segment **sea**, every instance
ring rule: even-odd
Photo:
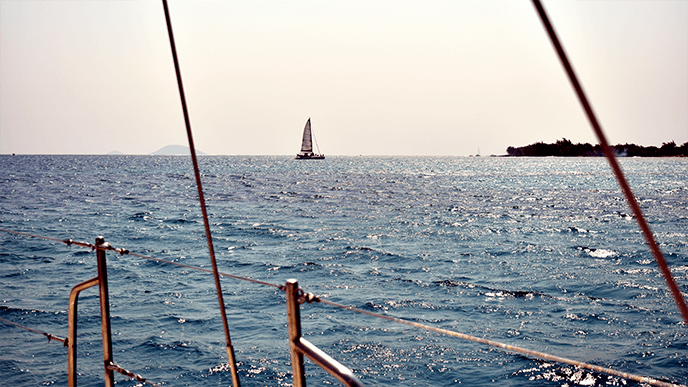
[[[679,384],[688,384],[688,330],[604,158],[421,157],[328,156],[325,160],[294,160],[293,156],[200,156],[199,161],[216,258],[221,272],[278,286],[294,278],[305,291],[342,305]],[[211,267],[191,159],[187,156],[0,155],[0,229],[57,239],[93,243],[99,235],[113,246],[141,255],[206,269]],[[636,382],[534,358],[321,303],[300,305],[303,337],[346,366],[367,386],[640,386]],[[113,359],[121,367],[162,386],[231,386],[224,335],[212,274],[136,256],[107,252]],[[73,286],[97,276],[96,254],[90,249],[45,239],[0,231],[0,318],[60,337],[68,336],[68,296]],[[225,277],[221,281],[228,322],[242,386],[292,386],[285,294],[276,287]],[[620,163],[684,296],[688,293],[688,158],[619,158]],[[0,321],[0,386],[67,386],[67,347],[34,332]],[[78,305],[78,386],[104,385],[98,292],[95,288],[82,291]],[[306,359],[307,385],[338,385],[338,381]],[[118,386],[137,386],[143,384],[115,373]]]

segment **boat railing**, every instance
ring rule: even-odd
[[[102,341],[105,387],[114,387],[114,370],[140,382],[157,385],[113,363],[111,324],[109,305],[109,296],[107,275],[106,250],[113,248],[100,235],[91,246],[96,252],[97,268],[98,276],[80,283],[72,288],[69,299],[68,322],[68,336],[64,344],[68,349],[68,387],[77,387],[77,325],[78,297],[82,291],[95,286],[99,287],[99,297]],[[68,240],[67,244],[73,244],[73,240]],[[121,250],[123,255],[127,250]]]
[[[347,386],[363,386],[362,382],[347,368],[329,356],[324,352],[308,341],[301,336],[300,309],[300,304],[306,301],[313,301],[315,297],[310,294],[306,295],[298,286],[298,280],[291,279],[286,282],[285,288],[287,303],[287,311],[290,351],[293,376],[295,387],[305,387],[304,359],[304,355]]]
[[[498,348],[507,352],[517,353],[535,359],[570,365],[591,371],[655,386],[670,387],[678,387],[679,385],[649,377],[642,376],[567,358],[528,349],[433,326],[377,313],[333,302],[302,290],[295,279],[289,279],[284,286],[249,278],[218,272],[219,276],[232,278],[278,289],[286,293],[289,346],[294,383],[295,387],[305,387],[304,355],[347,386],[363,386],[362,382],[348,369],[301,336],[300,305],[321,304],[441,334]],[[98,285],[100,290],[101,318],[105,380],[106,387],[112,387],[114,382],[113,371],[141,382],[156,386],[156,384],[115,364],[112,357],[112,344],[110,330],[110,321],[109,302],[105,253],[109,250],[124,255],[128,255],[213,274],[211,270],[152,257],[135,253],[123,248],[118,249],[105,242],[103,237],[98,237],[95,244],[74,241],[70,239],[63,240],[4,229],[0,229],[3,232],[49,240],[89,248],[96,251],[98,267],[98,276],[74,286],[70,295],[69,320],[69,336],[65,339],[46,333],[0,318],[1,321],[41,334],[52,340],[63,342],[69,349],[68,359],[69,387],[76,387],[76,331],[76,319],[78,295],[81,291]],[[239,384],[237,378],[234,383]]]
[[[69,298],[68,321],[68,335],[66,339],[50,334],[38,331],[4,319],[0,320],[46,336],[51,340],[61,341],[68,350],[68,387],[77,387],[77,323],[78,299],[81,292],[98,285],[99,294],[105,387],[114,387],[114,371],[143,383],[158,385],[115,364],[113,358],[113,350],[110,317],[106,251],[112,250],[123,255],[130,254],[129,250],[113,248],[102,236],[97,237],[94,244],[73,241],[72,239],[62,240],[23,233],[2,229],[1,231],[55,241],[60,241],[68,245],[76,245],[89,248],[96,251],[97,269],[97,276],[78,284],[72,288]],[[305,387],[304,356],[310,359],[345,385],[353,387],[362,387],[363,383],[347,368],[301,336],[300,304],[318,299],[311,294],[306,295],[298,286],[298,280],[289,279],[283,287],[246,278],[219,273],[223,275],[252,282],[276,287],[286,292],[289,340],[294,383],[294,387]],[[131,253],[133,255],[173,264],[175,263]],[[185,267],[210,272],[209,270],[178,264]]]

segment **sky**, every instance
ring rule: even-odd
[[[597,141],[530,1],[443,0],[179,1],[170,0],[169,5],[196,148],[209,155],[295,155],[299,151],[303,126],[310,117],[320,152],[331,155],[502,155],[508,147],[566,139],[581,143]],[[170,144],[188,144],[162,5],[160,1],[34,1],[0,0],[0,154],[105,154],[116,150],[126,154],[148,154]],[[669,141],[688,142],[688,1],[595,1],[543,1],[545,7],[610,142],[660,146]]]

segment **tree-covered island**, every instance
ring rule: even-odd
[[[536,156],[589,157],[594,157],[605,156],[599,145],[592,145],[588,143],[582,144],[580,143],[574,144],[569,140],[564,138],[552,144],[548,144],[541,142],[521,147],[515,147],[509,146],[506,153],[510,156]],[[682,145],[678,146],[672,141],[667,143],[663,143],[661,147],[651,146],[646,147],[634,144],[621,144],[610,146],[612,150],[617,156],[638,157],[659,157],[688,156],[688,141]]]

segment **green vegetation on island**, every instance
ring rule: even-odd
[[[522,147],[515,147],[509,146],[506,153],[510,156],[541,156],[584,157],[599,157],[604,155],[599,145],[592,145],[588,143],[582,144],[580,143],[574,144],[569,140],[564,138],[552,144],[548,144],[541,142],[536,143]],[[634,144],[621,144],[610,146],[615,155],[623,157],[659,157],[688,156],[688,141],[682,145],[677,146],[674,141],[667,143],[663,143],[661,147],[651,146],[642,146]]]

